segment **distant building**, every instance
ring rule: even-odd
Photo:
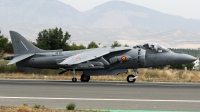
[[[194,64],[193,70],[194,69],[199,69],[199,57],[197,60],[193,62]]]

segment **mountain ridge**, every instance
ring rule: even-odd
[[[90,10],[85,12],[85,13],[90,14],[88,18],[89,18],[88,21],[94,22],[95,26],[90,23],[91,25],[89,26],[97,28],[99,27],[102,28],[109,28],[109,25],[107,24],[100,26],[96,27],[95,25],[99,23],[97,22],[102,22],[98,24],[107,23],[112,23],[114,19],[115,24],[125,21],[125,25],[118,26],[120,28],[126,27],[131,28],[129,27],[135,28],[149,30],[167,30],[174,29],[183,28],[194,31],[200,31],[200,20],[187,19],[179,16],[169,15],[171,14],[165,14],[161,12],[151,9],[136,5],[127,2],[121,1],[110,1],[95,7],[94,8]],[[117,26],[113,26],[115,27],[110,27],[112,28],[116,28]],[[115,20],[118,19],[118,21]]]
[[[86,27],[103,28],[107,29],[120,28],[135,28],[147,30],[167,30],[184,28],[192,31],[196,31],[200,32],[200,20],[188,19],[178,16],[171,15],[167,14],[137,5],[122,1],[110,1],[95,7],[93,9],[83,12],[77,10],[71,6],[57,0],[17,0],[19,1],[11,0],[1,0],[0,9],[0,14],[2,17],[0,20],[0,24],[5,25],[27,24],[34,25],[39,25],[37,24],[54,26],[57,25],[74,25]]]
[[[122,1],[110,1],[95,7],[92,9],[87,11],[81,12],[77,10],[71,6],[57,0],[17,0],[0,0],[0,16],[1,14],[0,23],[0,29],[5,35],[9,37],[8,30],[14,30],[26,36],[30,40],[34,41],[36,38],[38,33],[44,29],[60,27],[64,30],[67,30],[72,36],[72,40],[77,41],[97,41],[104,40],[109,42],[117,40],[123,44],[124,41],[129,42],[130,40],[134,40],[134,42],[129,44],[135,44],[141,42],[145,42],[149,40],[154,40],[165,44],[168,43],[174,46],[182,44],[196,44],[200,43],[200,39],[198,39],[200,36],[200,20],[192,19],[188,19],[178,16],[171,15],[167,14],[137,5]],[[189,42],[190,38],[195,38],[193,42]]]

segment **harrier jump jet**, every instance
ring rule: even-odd
[[[81,50],[72,51],[52,50],[43,50],[36,47],[26,40],[23,36],[16,32],[10,31],[11,38],[14,51],[14,55],[4,57],[5,60],[12,60],[7,64],[10,65],[15,63],[19,71],[26,71],[40,69],[60,69],[59,75],[60,74],[64,73],[69,70],[73,71],[73,76],[72,81],[76,83],[77,79],[75,75],[75,71],[82,71],[81,80],[83,82],[87,82],[90,80],[90,76],[105,75],[116,75],[120,73],[127,73],[127,69],[133,69],[135,75],[131,74],[127,76],[127,81],[134,83],[139,74],[137,70],[139,68],[143,68],[160,66],[178,64],[182,64],[192,62],[196,60],[196,58],[192,56],[185,54],[172,52],[172,51],[162,46],[155,43],[148,43],[132,47],[125,47],[105,48],[101,48]]]

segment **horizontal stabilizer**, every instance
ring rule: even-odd
[[[34,55],[35,54],[23,54],[25,55],[21,55],[16,57],[10,61],[7,65],[10,65],[18,62],[25,59]]]

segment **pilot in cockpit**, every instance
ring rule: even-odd
[[[158,53],[165,52],[169,51],[170,50],[162,46],[155,43],[145,43],[147,44],[143,44],[142,47],[148,50],[155,52],[160,52]]]

